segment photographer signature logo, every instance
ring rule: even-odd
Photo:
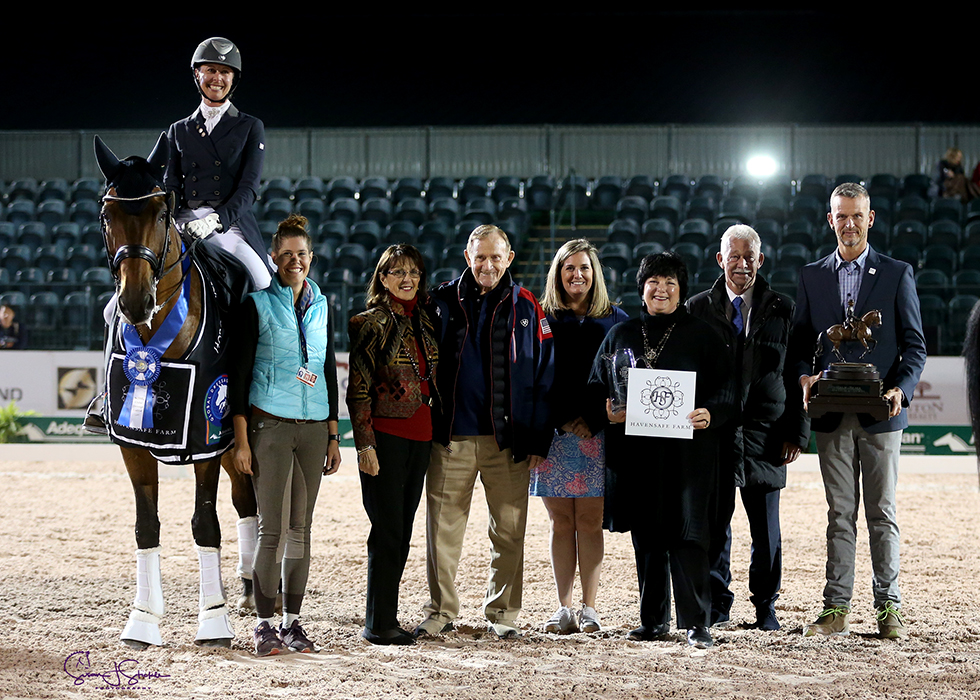
[[[112,662],[104,668],[97,668],[93,666],[89,651],[78,651],[72,653],[65,658],[63,669],[66,675],[71,678],[74,686],[81,686],[92,682],[92,687],[106,689],[116,688],[139,689],[149,689],[147,682],[158,679],[167,678],[171,676],[153,671],[140,670],[138,661],[134,659],[125,659]]]
[[[645,406],[644,413],[651,414],[657,419],[664,420],[678,415],[680,409],[684,404],[684,397],[683,392],[679,390],[680,382],[673,383],[668,377],[660,376],[651,381],[648,380],[641,394],[641,403]]]

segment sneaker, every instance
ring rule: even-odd
[[[566,606],[560,606],[554,614],[545,624],[545,633],[566,634],[578,631],[578,626],[575,614],[573,610]]]
[[[280,628],[279,633],[279,638],[283,646],[294,652],[309,653],[316,653],[318,650],[312,642],[307,637],[298,620],[294,620],[291,626],[287,628]]]
[[[599,632],[601,628],[600,623],[600,618],[595,609],[585,605],[584,604],[579,616],[581,632],[592,633]]]
[[[804,636],[809,637],[817,635],[828,636],[845,636],[849,635],[849,625],[848,620],[849,608],[845,607],[828,607],[821,612],[815,622],[807,626],[804,632]]]
[[[892,601],[886,601],[883,607],[879,608],[877,612],[876,617],[878,628],[878,636],[882,639],[898,639],[907,637],[907,627],[899,608],[895,607]]]
[[[500,639],[502,640],[517,639],[522,636],[521,630],[506,622],[498,622],[496,623],[489,623],[488,629]]]
[[[256,626],[253,632],[253,637],[255,645],[255,655],[261,657],[279,654],[284,648],[279,636],[274,629],[270,626],[268,622],[263,622]]]

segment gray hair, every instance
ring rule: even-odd
[[[496,226],[487,224],[478,226],[472,231],[467,240],[467,249],[469,249],[475,241],[485,239],[493,235],[498,235],[503,241],[508,252],[512,251],[509,239],[507,235],[503,230]]]
[[[843,183],[836,187],[831,196],[831,200],[835,197],[854,199],[864,198],[870,202],[870,196],[867,190],[861,185],[857,183]]]
[[[730,246],[732,239],[745,240],[749,242],[751,250],[758,255],[761,251],[761,239],[756,231],[750,226],[743,224],[737,224],[728,228],[722,236],[720,246],[720,251],[724,255],[725,250]]]

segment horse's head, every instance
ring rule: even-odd
[[[882,315],[880,310],[873,310],[866,313],[862,319],[868,326],[873,327],[881,326],[882,322]]]
[[[99,166],[106,179],[106,194],[103,199],[101,221],[108,262],[118,286],[118,309],[126,320],[133,325],[150,323],[156,310],[156,286],[165,271],[164,266],[169,252],[172,202],[168,199],[163,183],[163,174],[169,158],[169,143],[162,133],[148,159],[132,156],[120,161],[99,137],[95,136],[95,151]]]

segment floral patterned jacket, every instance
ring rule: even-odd
[[[350,348],[347,400],[357,449],[376,445],[372,417],[410,418],[425,401],[416,369],[419,359],[411,320],[399,305],[385,303],[352,317],[349,323]],[[420,318],[425,352],[428,358],[425,375],[433,376],[438,359],[438,345],[430,311],[420,301],[414,309]],[[438,398],[434,382],[430,382],[429,391],[432,407],[436,408]]]

